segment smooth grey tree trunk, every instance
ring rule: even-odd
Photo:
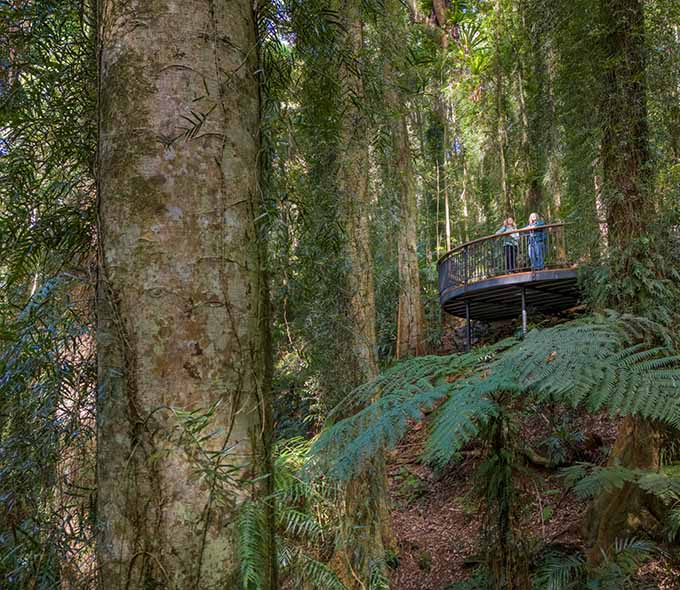
[[[256,75],[258,54],[252,1],[244,0],[101,0],[99,10],[100,73],[99,208],[98,360],[99,370],[97,479],[98,559],[101,589],[130,590],[154,588],[208,590],[238,587],[237,510],[246,498],[266,492],[267,484],[250,482],[269,469],[268,442],[270,434],[265,293],[256,226],[260,101]],[[271,588],[274,567],[268,559],[261,570],[265,588]],[[262,526],[264,550],[274,558],[270,527]]]

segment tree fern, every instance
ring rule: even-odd
[[[639,469],[630,469],[620,466],[600,467],[585,463],[580,463],[563,470],[567,483],[573,486],[575,493],[582,498],[591,498],[603,493],[622,487],[627,483],[633,484],[667,504],[677,501],[680,497],[680,479],[661,473],[652,472]]]
[[[663,330],[652,322],[628,316],[597,316],[543,330],[533,330],[523,342],[506,341],[497,347],[463,355],[414,359],[396,367],[352,393],[345,403],[351,406],[370,403],[354,415],[331,426],[322,432],[313,448],[313,467],[323,467],[324,473],[343,479],[360,472],[367,459],[382,447],[393,448],[406,431],[410,420],[418,420],[423,410],[431,409],[440,401],[428,442],[426,456],[438,462],[446,462],[452,459],[464,444],[476,436],[481,426],[497,414],[498,408],[494,399],[498,394],[508,394],[525,402],[561,402],[593,412],[607,408],[612,415],[636,415],[659,420],[676,428],[680,427],[680,372],[678,359],[665,345],[667,339]]]
[[[342,413],[356,411],[353,415],[332,425],[321,433],[313,446],[307,471],[323,472],[337,479],[348,479],[359,472],[369,459],[381,448],[393,448],[409,429],[409,421],[422,419],[424,412],[433,409],[440,400],[448,398],[457,387],[455,380],[463,377],[475,369],[484,367],[501,352],[513,344],[515,340],[506,340],[497,345],[462,355],[421,357],[409,360],[385,372],[372,381],[359,387],[348,396],[332,414],[330,420]],[[461,421],[461,436],[465,437],[466,425]],[[488,405],[480,402],[479,413]],[[470,412],[475,411],[470,398]],[[472,423],[467,423],[468,428],[473,428]]]

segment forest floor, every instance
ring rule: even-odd
[[[397,590],[447,590],[454,583],[469,579],[480,560],[480,539],[484,511],[474,492],[475,471],[481,460],[481,447],[469,446],[464,449],[461,462],[439,474],[420,461],[428,426],[426,421],[415,424],[410,434],[391,455],[389,461],[390,488],[398,555],[392,574],[392,589]],[[534,547],[549,546],[568,553],[583,551],[584,543],[581,530],[588,503],[576,498],[566,486],[558,471],[529,465],[518,483],[518,499],[522,508],[522,531]],[[606,457],[606,450],[613,443],[616,431],[616,422],[605,416],[578,415],[573,413],[569,415],[569,431],[581,434],[571,446],[572,460],[602,463]],[[665,558],[657,558],[647,562],[638,573],[646,588],[657,588],[661,590],[680,590],[680,567]],[[545,451],[545,442],[551,433],[546,415],[528,416],[521,425],[520,435],[536,450]]]

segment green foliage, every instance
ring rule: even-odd
[[[566,463],[571,459],[574,452],[584,441],[584,433],[574,428],[572,425],[574,418],[574,412],[566,412],[560,415],[556,423],[552,422],[552,430],[544,442],[547,448],[550,462],[550,465],[554,466]]]
[[[309,468],[341,480],[359,475],[369,460],[385,448],[394,448],[413,422],[422,420],[424,411],[435,410],[424,458],[438,464],[449,463],[470,440],[481,439],[489,452],[478,470],[477,480],[487,509],[484,526],[485,546],[489,549],[486,561],[493,588],[505,588],[511,582],[521,588],[520,579],[528,579],[530,553],[522,540],[520,501],[514,482],[523,465],[518,453],[520,444],[514,428],[514,417],[521,406],[555,402],[596,412],[606,408],[613,415],[645,416],[680,429],[680,379],[679,360],[664,343],[669,341],[662,328],[650,321],[629,316],[593,317],[531,332],[522,342],[506,341],[493,348],[450,357],[427,357],[403,363],[352,393],[334,413],[343,414],[349,408],[368,404],[350,417],[326,427],[314,444]],[[567,471],[579,495],[586,497],[631,483],[668,503],[677,501],[680,483],[667,475],[620,468],[588,468],[581,464]],[[599,580],[628,580],[634,557],[645,548],[639,544],[616,546],[616,558],[597,574]],[[571,565],[554,579],[567,580],[576,566]]]
[[[488,590],[491,583],[489,579],[488,572],[483,568],[479,568],[470,579],[464,582],[457,583],[447,586],[447,590]]]
[[[622,252],[611,248],[606,255],[597,259],[597,263],[581,269],[582,281],[591,304],[595,309],[610,308],[647,317],[663,325],[672,326],[680,316],[680,251],[674,246],[679,238],[669,232],[669,227],[673,222],[671,218],[663,218],[661,227],[650,228],[646,235],[636,240],[631,240]]]
[[[667,518],[667,531],[669,541],[673,542],[677,542],[680,538],[680,503],[676,502],[675,506],[671,510]]]
[[[499,351],[510,344],[506,342],[494,347],[462,355],[421,357],[409,360],[386,371],[372,381],[357,388],[331,413],[329,421],[342,414],[351,414],[350,418],[338,422],[322,432],[313,445],[311,461],[306,469],[322,471],[338,479],[345,480],[359,473],[364,465],[381,449],[394,447],[407,431],[411,421],[421,420],[424,411],[431,410],[437,402],[449,396],[455,385],[446,380],[460,377],[484,364]]]
[[[0,180],[0,454],[3,458],[0,474],[0,586],[49,590],[62,587],[89,588],[94,584],[93,528],[94,480],[94,401],[96,386],[96,366],[92,341],[94,187],[93,168],[96,144],[94,30],[89,5],[76,0],[58,2],[39,0],[28,2],[0,2]]]
[[[390,590],[389,580],[383,572],[383,568],[379,565],[381,564],[377,564],[372,568],[369,580],[368,590]]]
[[[568,484],[572,486],[578,497],[585,498],[592,498],[600,494],[622,488],[627,483],[635,485],[645,492],[650,494],[667,504],[678,501],[680,497],[680,478],[672,477],[665,474],[636,469],[630,469],[620,466],[600,467],[585,463],[580,463],[562,470]]]
[[[261,573],[269,548],[262,533],[267,524],[267,516],[270,502],[274,504],[277,535],[276,539],[278,560],[281,578],[296,587],[307,587],[320,590],[341,590],[345,587],[326,562],[332,553],[339,524],[338,501],[338,490],[332,483],[321,480],[311,482],[301,477],[301,469],[306,461],[311,442],[301,439],[292,439],[278,444],[274,454],[274,489],[273,496],[257,502],[249,501],[244,504],[240,513],[240,526],[241,535],[240,554],[243,590],[257,590],[262,587]]]
[[[657,551],[656,545],[646,541],[630,538],[617,540],[610,555],[604,555],[601,564],[595,567],[589,567],[582,555],[567,555],[559,553],[548,553],[539,566],[533,580],[533,590],[652,590],[652,586],[641,585],[634,577],[640,565]]]
[[[507,341],[494,349],[447,357],[427,357],[403,363],[352,393],[337,412],[376,399],[351,417],[334,424],[322,432],[313,449],[315,467],[323,466],[324,472],[342,480],[360,472],[365,462],[381,448],[393,448],[409,427],[409,420],[418,420],[422,411],[430,409],[440,400],[445,400],[437,410],[428,441],[426,457],[442,464],[453,459],[462,446],[477,436],[482,428],[499,414],[498,396],[506,394],[525,403],[544,402],[561,402],[573,407],[581,406],[594,413],[607,407],[612,415],[635,415],[658,420],[676,428],[680,428],[680,408],[678,359],[664,347],[655,346],[650,338],[659,337],[659,328],[652,323],[626,316],[608,318],[596,317],[543,330],[533,330],[525,340],[512,346]]]
[[[585,566],[585,562],[581,555],[577,555],[573,556],[554,553],[549,553],[544,559],[537,571],[533,579],[533,585],[535,590],[575,590],[580,587],[582,574]]]
[[[266,519],[266,513],[253,502],[246,502],[240,509],[238,521],[240,565],[240,571],[243,590],[260,590],[263,586],[262,573],[266,571],[266,550],[268,549],[263,532],[267,526]]]

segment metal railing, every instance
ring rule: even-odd
[[[569,254],[569,224],[561,223],[555,223],[487,236],[471,241],[452,250],[438,260],[439,288],[440,295],[450,288],[456,288],[490,278],[518,273],[560,268],[568,268],[574,265],[578,257]]]

